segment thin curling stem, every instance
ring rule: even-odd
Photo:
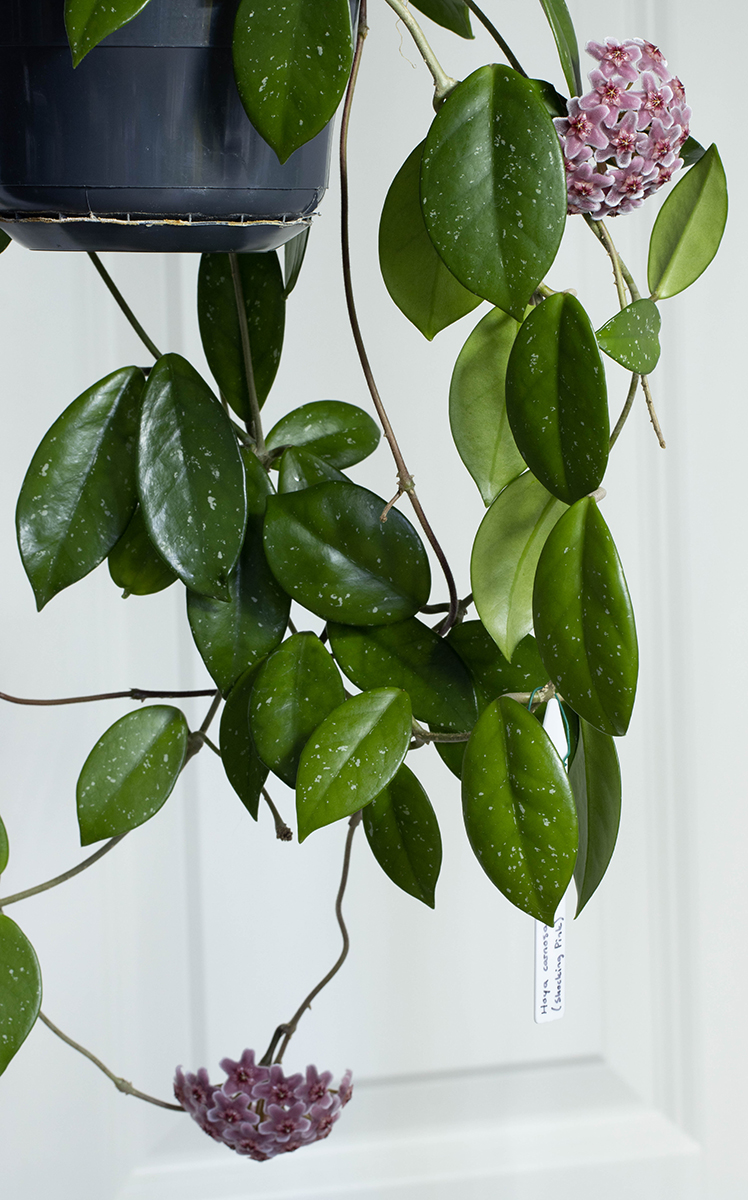
[[[341,190],[341,240],[343,275],[346,301],[351,328],[362,368],[372,400],[397,467],[399,491],[407,494],[422,528],[436,555],[446,580],[450,599],[450,608],[439,632],[445,637],[457,619],[459,600],[453,575],[447,559],[425,514],[415,491],[414,481],[408,470],[375,381],[362,336],[353,293],[350,253],[347,139],[352,105],[364,42],[368,29],[366,24],[367,6],[366,0],[361,0],[357,41],[352,70],[342,112],[339,155]]]
[[[161,698],[195,698],[211,696],[215,695],[216,688],[184,691],[168,691],[133,688],[125,691],[52,699],[42,699],[22,698],[0,692],[0,700],[20,705],[37,706],[56,706],[122,699],[130,699],[138,701]]]
[[[520,74],[526,78],[527,74],[503,37],[487,16],[479,7],[475,0],[465,0],[466,5],[486,29],[499,46],[512,67]]]
[[[632,373],[629,389],[624,406],[613,431],[610,437],[609,448],[612,449],[620,434],[631,410],[636,394],[640,376],[636,373]]]
[[[407,27],[423,60],[431,73],[434,83],[434,107],[437,108],[446,97],[457,85],[457,81],[448,75],[442,68],[421,27],[403,0],[385,0]],[[363,19],[359,18],[359,38],[362,30],[366,28],[366,2],[362,3]]]
[[[95,252],[88,252],[88,256],[111,294],[135,332],[156,360],[163,356],[138,320],[115,284],[112,278]]]
[[[0,908],[42,893],[63,883],[76,876],[99,860],[123,840],[126,834],[120,834],[110,840],[100,849],[73,868],[43,883],[0,899]]]

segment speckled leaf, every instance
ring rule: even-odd
[[[423,142],[410,155],[396,176],[387,194],[379,226],[379,261],[383,279],[391,297],[401,311],[427,339],[432,340],[436,334],[474,309],[481,303],[481,299],[465,289],[451,273],[434,247],[425,224],[420,201],[420,177]]]
[[[0,817],[0,875],[6,869],[9,858],[9,843],[6,828]]]
[[[343,468],[359,462],[375,451],[381,436],[379,427],[364,410],[345,402],[329,400],[314,402],[301,406],[280,419],[265,438],[268,451],[273,451],[283,446],[303,447],[335,468]]]
[[[286,630],[290,608],[290,599],[277,582],[268,565],[263,546],[263,525],[267,498],[274,492],[268,475],[253,452],[246,448],[243,453],[246,481],[248,516],[243,546],[237,562],[227,582],[229,600],[225,601],[187,592],[187,615],[196,646],[210,674],[225,695],[248,667],[258,662],[278,646]]]
[[[439,25],[465,38],[473,38],[474,35],[471,28],[469,11],[464,0],[413,0],[413,7],[426,15]]]
[[[0,913],[0,1075],[4,1072],[35,1024],[41,1004],[42,992],[41,972],[35,951],[23,932],[7,915]]]
[[[137,504],[135,452],[139,406],[144,384],[143,372],[132,366],[109,375],[73,401],[47,432],[33,457],[20,492],[16,515],[18,542],[24,567],[34,590],[38,610],[56,594],[82,578],[101,563],[124,532]]]
[[[725,172],[717,149],[714,143],[690,170],[681,178],[665,201],[655,221],[650,241],[648,265],[648,284],[654,300],[671,297],[686,289],[702,274],[717,253],[727,220],[728,200]]]
[[[328,625],[331,648],[342,670],[357,687],[363,690],[387,686],[398,687],[409,693],[414,717],[434,727],[457,731],[469,731],[477,718],[477,707],[474,689],[468,672],[459,656],[439,635],[414,617],[400,623],[383,626],[354,627],[333,623]]]
[[[503,487],[523,471],[525,464],[516,446],[506,413],[505,386],[507,362],[519,326],[517,322],[499,309],[493,309],[478,324],[465,343],[456,362],[450,386],[450,425],[455,444],[462,460],[476,483],[487,506],[491,504]]]
[[[208,363],[220,390],[236,413],[243,419],[249,418],[250,411],[239,321],[229,255],[213,253],[202,255],[198,279],[198,316],[201,339]],[[247,319],[254,379],[260,406],[264,404],[276,376],[282,352],[285,324],[285,291],[278,255],[273,252],[237,255]]]
[[[295,786],[299,760],[306,743],[324,719],[345,700],[345,692],[339,672],[330,654],[313,633],[297,633],[285,641],[260,668],[251,694],[249,712],[251,732],[259,758],[290,787]]]
[[[302,231],[284,244],[284,298],[288,298],[297,284],[306,254],[311,226],[307,225]]]
[[[531,471],[553,495],[569,504],[598,488],[607,466],[610,434],[605,374],[592,325],[581,303],[571,294],[556,293],[536,307],[521,325],[509,357],[506,378],[506,405],[509,422],[518,448]]]
[[[540,0],[554,36],[565,80],[571,96],[580,96],[583,90],[581,76],[578,44],[571,16],[564,0]]]
[[[580,716],[604,733],[620,736],[626,732],[634,702],[638,668],[638,653],[633,611],[619,556],[607,526],[594,500],[585,497],[567,511],[549,534],[538,563],[533,596],[534,627],[540,653],[551,679],[565,699]]]
[[[482,67],[457,86],[439,110],[426,139],[421,176],[422,207],[429,234],[448,268],[468,290],[485,298],[520,321],[532,293],[555,258],[565,224],[567,200],[564,167],[558,136],[543,101],[534,86],[510,68],[498,64]]]
[[[281,494],[288,492],[299,491],[323,482],[347,481],[347,477],[341,472],[305,449],[293,447],[283,452],[279,462],[279,476],[278,489]]]
[[[545,539],[565,509],[565,505],[553,497],[531,473],[527,472],[507,486],[487,512],[478,530],[471,557],[471,581],[476,607],[482,622],[507,659],[512,660],[515,648],[532,630],[532,594],[536,567]]]
[[[379,864],[392,881],[403,890],[434,909],[435,905],[434,895],[442,860],[442,843],[436,815],[420,782],[407,766],[403,765],[385,789],[369,804],[364,808],[363,821],[368,842]]]
[[[229,418],[202,378],[186,360],[174,353],[159,358],[149,377],[143,399],[138,470],[140,501],[148,534],[167,563],[191,590],[224,599],[228,599],[227,581],[238,558],[243,541],[246,516],[245,482],[241,459]]]
[[[172,791],[184,763],[189,731],[184,715],[176,708],[164,705],[152,705],[129,713],[109,728],[94,746],[81,771],[76,788],[78,817],[82,846],[127,832],[143,824],[159,811]]]
[[[249,725],[249,701],[252,687],[259,669],[258,664],[245,672],[232,689],[225,703],[220,726],[220,748],[223,765],[229,782],[252,817],[257,820],[261,792],[269,771],[261,761],[256,750]]]
[[[385,523],[380,520],[386,504],[378,496],[352,483],[332,482],[269,498],[265,523],[265,548],[270,566],[286,593],[320,617],[356,625],[387,624],[409,618],[427,602],[430,589],[430,570],[424,546],[410,522],[396,509],[391,510]]]
[[[476,688],[481,709],[494,699],[507,692],[530,692],[546,683],[549,676],[539,656],[536,640],[529,634],[515,648],[511,664],[505,657],[480,621],[466,621],[453,627],[446,639],[467,666]]]
[[[65,0],[64,12],[66,29],[73,58],[73,65],[77,66],[90,50],[110,34],[119,29],[145,8],[150,0]]]
[[[365,692],[346,701],[331,713],[315,732],[304,747],[298,769],[296,799],[300,842],[316,829],[353,814],[371,802],[390,782],[402,765],[409,746],[412,726],[411,706],[407,693],[395,688],[384,688]]]
[[[644,298],[630,304],[599,329],[596,334],[598,345],[611,358],[633,372],[648,374],[654,370],[659,360],[661,349],[659,339],[661,320],[657,307],[651,300]]]
[[[349,0],[285,0],[281,7],[276,0],[241,0],[236,19],[233,44],[234,70],[239,93],[251,122],[276,153],[282,164],[297,149],[321,131],[335,113],[347,83],[352,62],[353,48]]]
[[[141,508],[138,506],[122,536],[110,552],[108,558],[109,571],[113,582],[122,589],[125,596],[154,594],[166,588],[176,581],[177,576],[160,555],[148,535]]]
[[[615,743],[610,735],[601,732],[585,721],[581,719],[579,745],[569,772],[579,824],[579,846],[574,875],[578,898],[577,917],[596,890],[606,871],[615,847],[621,814],[621,775]]]
[[[480,864],[495,886],[517,907],[543,923],[553,924],[557,907],[571,880],[577,851],[577,820],[572,793],[564,767],[548,735],[532,714],[514,700],[505,697],[492,702],[479,719],[465,753],[462,780],[463,811],[468,837]]]

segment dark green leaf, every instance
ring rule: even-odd
[[[388,192],[383,209],[379,229],[379,258],[383,279],[391,297],[404,315],[430,340],[440,331],[469,313],[481,303],[481,299],[465,289],[451,273],[434,247],[425,224],[420,201],[420,177],[423,142],[411,154],[396,176]]]
[[[548,675],[539,655],[535,639],[530,635],[524,638],[515,649],[511,663],[507,660],[480,621],[467,621],[453,627],[446,639],[467,666],[478,693],[479,705],[483,708],[491,701],[508,692],[531,692],[547,683]]]
[[[663,205],[655,222],[650,241],[648,267],[648,283],[653,299],[663,299],[678,294],[698,279],[717,253],[727,220],[728,202],[726,178],[717,147],[713,144],[677,184]]]
[[[519,326],[515,320],[498,309],[493,309],[478,324],[465,343],[455,365],[450,388],[450,425],[455,444],[462,460],[479,488],[485,504],[490,505],[503,488],[524,470],[525,464],[516,446],[507,418],[505,398],[505,383],[507,362]]]
[[[463,0],[413,0],[413,6],[441,26],[465,38],[474,38],[471,27],[469,10]]]
[[[12,239],[4,231],[0,230],[0,254],[4,251],[10,243]]]
[[[550,82],[540,79],[532,79],[528,81],[534,86],[544,103],[549,115],[553,118],[557,117],[568,118],[568,99],[556,90]]]
[[[414,717],[432,726],[458,732],[469,731],[477,718],[476,696],[469,674],[458,654],[435,632],[414,617],[400,623],[383,626],[355,627],[332,623],[328,626],[331,648],[343,671],[358,688],[365,690],[387,686],[401,688],[409,693]]]
[[[171,793],[184,763],[189,731],[184,715],[176,708],[164,705],[153,705],[131,712],[113,724],[97,742],[85,762],[77,782],[77,807],[82,846],[127,832],[143,824],[159,811]]]
[[[650,299],[640,299],[626,307],[597,331],[596,336],[600,348],[614,360],[634,372],[647,375],[654,370],[660,357],[659,335],[661,320],[657,307]]]
[[[110,34],[119,29],[145,8],[149,0],[65,0],[64,16],[67,33],[73,57],[73,65],[77,66],[89,51]]]
[[[430,236],[449,269],[468,290],[485,298],[520,321],[532,293],[555,258],[565,224],[567,200],[564,167],[558,136],[543,102],[533,85],[507,66],[483,66],[456,87],[439,110],[425,142],[421,183],[423,212]]]
[[[298,771],[296,796],[299,842],[303,841],[314,830],[353,814],[371,802],[389,783],[402,765],[410,743],[412,720],[410,702],[406,693],[396,688],[383,688],[365,692],[346,701],[330,714],[308,741],[302,753]]]
[[[35,1024],[40,1009],[42,994],[42,980],[37,956],[31,944],[18,926],[7,915],[0,913],[0,1075],[4,1072]]]
[[[487,512],[478,530],[471,557],[471,579],[476,608],[484,625],[507,659],[513,659],[515,647],[532,631],[532,595],[536,567],[545,539],[565,509],[565,505],[553,497],[528,471],[507,486]]]
[[[279,480],[278,489],[281,494],[288,492],[299,491],[323,482],[338,481],[346,482],[346,476],[317,456],[302,448],[290,448],[281,455],[279,466]]]
[[[302,406],[283,416],[266,437],[267,450],[272,451],[284,446],[303,447],[335,468],[343,468],[362,461],[376,449],[381,436],[379,428],[372,418],[363,410],[346,402],[329,400],[313,402]]]
[[[579,53],[576,35],[570,13],[564,0],[540,0],[555,39],[565,80],[572,96],[580,96],[583,90],[581,77]]]
[[[569,772],[579,824],[579,846],[574,875],[578,894],[577,915],[581,912],[603,878],[613,853],[619,828],[621,805],[621,775],[615,743],[609,735],[601,732],[585,721],[581,719],[579,744]]]
[[[251,692],[259,667],[254,666],[244,673],[232,689],[225,703],[220,726],[220,746],[222,762],[229,782],[252,817],[257,821],[260,795],[269,770],[261,761],[256,750],[249,725],[249,702]]]
[[[303,264],[306,253],[311,226],[307,225],[301,232],[284,244],[284,298],[288,298],[296,286]]]
[[[393,623],[410,617],[426,603],[430,590],[430,570],[424,546],[409,521],[396,509],[391,510],[385,523],[380,519],[386,505],[379,497],[352,483],[332,482],[269,498],[265,526],[265,548],[270,566],[284,590],[300,603],[323,619],[361,625]]]
[[[689,136],[679,152],[679,156],[683,161],[685,167],[689,167],[694,165],[706,154],[706,149],[695,139]]]
[[[126,529],[137,503],[135,453],[139,404],[144,384],[143,372],[133,367],[114,372],[85,392],[66,409],[43,438],[31,462],[20,493],[16,516],[18,541],[24,565],[40,610],[55,594],[79,580],[101,563]]]
[[[549,535],[538,562],[533,599],[535,632],[541,657],[557,689],[580,716],[605,733],[622,736],[627,730],[634,702],[638,668],[637,640],[631,603],[621,564],[610,532],[594,500],[585,497],[564,514]]]
[[[201,339],[208,363],[220,390],[236,413],[243,419],[249,418],[250,411],[235,291],[228,254],[203,254],[198,279],[198,315]],[[264,404],[278,370],[283,343],[285,323],[285,293],[279,260],[275,251],[258,254],[239,254],[238,261],[246,312],[255,385],[260,406]]]
[[[244,537],[246,506],[244,473],[236,440],[228,417],[202,378],[186,360],[174,353],[161,357],[150,373],[143,399],[138,470],[140,501],[148,534],[167,563],[191,590],[224,599],[228,597],[227,581],[237,561]]]
[[[234,68],[239,93],[251,122],[276,153],[282,164],[297,149],[319,133],[332,118],[347,84],[353,56],[353,47],[349,0],[285,0],[280,8],[276,0],[241,0],[236,18],[233,46]]]
[[[228,602],[190,592],[187,596],[187,614],[194,640],[207,669],[225,695],[247,668],[258,662],[278,646],[286,630],[290,608],[290,599],[282,590],[268,566],[263,544],[263,524],[267,498],[273,491],[268,475],[253,452],[247,449],[243,454],[246,476],[248,515],[244,541],[239,558],[228,580]]]
[[[258,755],[265,764],[290,787],[295,786],[299,760],[306,743],[324,719],[344,702],[345,693],[340,675],[331,656],[314,634],[306,632],[293,635],[274,652],[261,667],[252,691],[249,710],[251,732]]]
[[[9,858],[9,845],[7,833],[5,825],[0,817],[0,875],[6,869]]]
[[[553,495],[569,504],[598,488],[607,464],[610,435],[605,374],[592,325],[581,303],[569,293],[556,293],[534,309],[519,328],[508,362],[506,378],[506,410],[516,444],[534,475]]]
[[[479,719],[465,753],[462,778],[463,811],[469,841],[483,869],[498,889],[518,908],[546,924],[554,924],[556,909],[571,880],[577,851],[577,821],[572,793],[564,767],[549,737],[534,716],[514,700],[504,697],[492,702]]]
[[[141,508],[137,507],[123,535],[109,553],[108,560],[110,574],[115,584],[123,590],[125,596],[154,594],[169,586],[178,578],[158,552],[148,535]]]
[[[392,881],[403,890],[434,909],[435,904],[434,895],[442,859],[442,843],[435,813],[421,784],[409,768],[403,765],[385,789],[364,809],[363,822],[368,842],[379,864]]]

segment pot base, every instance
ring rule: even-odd
[[[279,248],[311,224],[311,216],[289,220],[246,218],[241,216],[218,220],[195,216],[168,217],[142,216],[130,214],[99,216],[93,215],[36,214],[32,216],[0,213],[0,228],[16,242],[30,250],[131,252],[174,252],[191,253],[230,252],[263,252]]]

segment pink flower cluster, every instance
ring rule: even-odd
[[[184,1074],[180,1066],[176,1072],[174,1090],[177,1100],[207,1134],[241,1154],[260,1162],[327,1137],[352,1094],[351,1071],[346,1072],[337,1090],[330,1088],[332,1072],[318,1073],[315,1066],[308,1066],[305,1077],[298,1073],[287,1077],[278,1064],[268,1067],[255,1064],[255,1051],[246,1049],[237,1063],[225,1057],[220,1064],[228,1077],[222,1085],[211,1084],[204,1067],[195,1074]]]
[[[590,213],[598,219],[630,212],[669,179],[684,164],[678,153],[689,135],[690,110],[687,106],[684,87],[678,78],[671,75],[659,48],[637,37],[620,43],[610,38],[603,43],[589,42],[586,49],[600,65],[588,75],[593,90],[568,102],[568,117],[553,119],[562,143],[566,169],[569,213]]]

